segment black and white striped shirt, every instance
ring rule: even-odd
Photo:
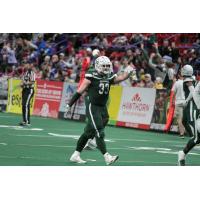
[[[27,70],[23,76],[22,79],[24,83],[23,88],[34,88],[35,78],[35,72],[31,70]],[[28,82],[33,82],[33,84],[28,84]]]

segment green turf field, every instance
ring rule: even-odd
[[[4,113],[0,113],[0,165],[3,166],[80,166],[80,164],[69,163],[70,156],[74,150],[78,138],[82,132],[85,123],[47,118],[33,117],[32,115],[32,126],[27,128],[19,127],[18,124],[21,119],[20,115]],[[176,135],[142,131],[134,129],[120,128],[109,126],[106,129],[107,148],[110,153],[119,155],[119,160],[113,165],[118,166],[172,166],[177,165],[177,151],[182,149],[189,138],[181,139]],[[90,151],[85,149],[82,154],[82,158],[88,161],[84,166],[105,166],[104,159],[98,150]],[[187,165],[200,165],[200,148],[198,145],[190,154],[187,159]]]

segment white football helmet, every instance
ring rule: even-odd
[[[187,77],[192,77],[193,73],[193,67],[190,65],[184,65],[182,69],[181,70],[181,74],[184,78],[184,76]]]
[[[113,71],[112,68],[112,64],[109,58],[105,56],[102,56],[98,57],[95,61],[95,68],[98,73],[109,74]]]

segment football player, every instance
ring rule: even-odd
[[[192,137],[188,142],[184,148],[183,151],[179,151],[178,156],[178,163],[181,167],[185,165],[185,160],[186,156],[189,152],[195,145],[200,143],[200,119],[198,119],[200,115],[200,83],[195,82],[193,76],[192,78],[193,73],[193,69],[191,65],[186,65],[182,68],[183,82],[183,88],[185,93],[185,97],[187,98],[185,101],[185,107],[183,113],[183,123],[186,129]]]
[[[71,162],[80,163],[85,163],[87,162],[81,159],[80,154],[87,143],[88,139],[95,137],[96,139],[97,146],[100,151],[104,157],[106,164],[109,165],[113,163],[118,159],[118,155],[111,155],[107,152],[106,145],[104,139],[105,134],[104,132],[105,124],[105,120],[108,115],[108,113],[106,105],[109,95],[110,88],[111,84],[115,84],[125,80],[130,76],[133,71],[133,67],[128,67],[124,73],[119,75],[112,73],[112,64],[109,58],[105,56],[99,56],[95,61],[95,69],[89,73],[85,73],[85,78],[75,94],[74,94],[72,98],[65,108],[69,111],[71,107],[80,97],[87,89],[88,93],[88,106],[86,106],[86,113],[88,120],[83,133],[80,137],[77,143],[77,146],[75,151],[72,155],[70,159]]]
[[[100,51],[98,49],[94,49],[92,52],[92,58],[90,68],[89,67],[88,72],[90,73],[89,71],[92,70],[93,70],[93,66],[95,65],[95,61],[100,55]],[[93,150],[96,149],[97,146],[95,137],[94,137],[90,139],[89,139],[84,148],[85,149],[89,150]],[[85,103],[86,107],[89,106],[89,102],[87,94],[87,92],[85,92]],[[107,117],[107,120],[104,121],[104,125],[105,127],[109,119],[109,114]],[[84,77],[81,82],[81,83],[79,81],[79,85],[81,85],[81,84],[84,79],[86,77]],[[83,75],[85,76],[85,74]],[[86,74],[86,71],[85,72]]]
[[[96,59],[97,58],[100,56],[100,51],[98,49],[94,49],[92,52],[92,59],[91,59],[87,62],[83,62],[82,67],[80,78],[78,85],[78,89],[80,87],[85,77],[86,72],[92,70]],[[84,148],[85,149],[90,150],[94,150],[97,146],[95,137],[90,139],[89,139]],[[86,109],[89,104],[87,93],[87,91],[85,91],[83,95],[84,97],[86,107]],[[108,120],[107,121],[108,123]],[[106,126],[106,123],[105,124]]]

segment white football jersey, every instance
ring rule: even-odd
[[[193,98],[196,105],[199,110],[200,108],[200,80],[195,87],[193,94]]]
[[[174,91],[175,95],[175,105],[182,105],[185,101],[185,95],[183,87],[183,80],[179,80],[181,79],[177,80],[173,86],[172,91]]]

